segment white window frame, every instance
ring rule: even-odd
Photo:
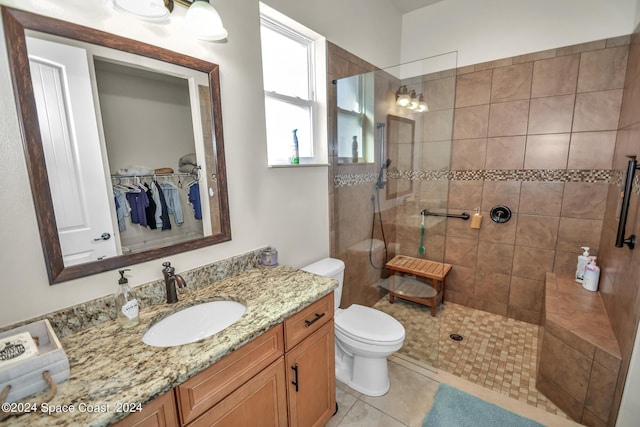
[[[363,74],[355,76],[357,77],[357,92],[359,111],[345,109],[338,106],[337,109],[338,116],[342,115],[355,117],[359,120],[362,137],[360,141],[358,141],[359,145],[359,150],[358,163],[364,162],[366,158],[366,153],[367,147],[364,142],[364,138],[366,133],[365,125],[366,119],[365,98],[364,93],[364,87]],[[346,157],[337,155],[338,162],[342,164],[351,164],[352,157],[348,156]],[[339,147],[337,153],[339,152]]]
[[[304,99],[266,90],[264,92],[265,100],[272,99],[298,106],[309,108],[311,128],[311,157],[300,157],[300,165],[291,165],[288,159],[274,159],[268,156],[268,167],[297,167],[307,165],[328,165],[327,138],[326,78],[326,39],[318,34],[260,2],[260,25],[266,27],[302,44],[307,44],[307,60],[309,73],[308,77],[309,99]]]

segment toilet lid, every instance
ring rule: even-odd
[[[357,341],[380,342],[388,343],[403,340],[405,335],[405,329],[395,318],[383,312],[369,307],[353,304],[349,308],[342,310],[336,315],[335,322],[335,327],[341,332]]]

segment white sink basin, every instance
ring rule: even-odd
[[[246,311],[246,307],[242,304],[234,301],[214,301],[189,307],[179,311],[163,319],[151,327],[142,337],[143,343],[157,347],[165,347],[176,346],[195,342],[208,337],[229,327],[242,317]]]

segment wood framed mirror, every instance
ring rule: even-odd
[[[3,6],[2,17],[21,134],[47,271],[50,285],[231,240],[218,65],[134,40],[79,25]],[[79,207],[75,210],[77,220],[70,220],[61,213],[69,203],[57,193],[71,186],[61,176],[58,162],[52,160],[49,127],[46,120],[53,122],[42,107],[46,93],[37,70],[41,63],[51,67],[55,78],[58,69],[47,59],[42,59],[35,53],[33,39],[70,46],[85,53],[91,85],[87,90],[75,89],[75,93],[87,96],[96,112],[76,117],[72,104],[73,83],[64,75],[58,78],[62,131],[70,145],[65,148],[76,167],[69,170],[79,189],[68,192]],[[154,111],[154,125],[146,124],[136,137],[116,133],[125,126],[119,118],[107,118],[107,95],[98,93],[98,86],[109,86],[97,81],[97,74],[110,72],[129,63],[133,65],[122,74],[132,74],[140,81],[157,81],[184,87],[182,98],[186,99],[179,115],[173,108],[169,121]],[[121,223],[114,188],[124,179],[130,179],[136,185],[159,188],[163,181],[178,188],[174,201],[189,200],[181,207],[182,215],[170,211],[175,236],[164,230],[142,230],[141,222],[133,223],[132,213]],[[103,162],[92,168],[78,153],[89,146],[89,138],[74,126],[78,123],[85,125],[93,120],[97,123],[97,129],[90,129],[99,145],[91,149]],[[149,171],[123,167],[122,156],[107,138],[118,134],[118,143],[126,148],[132,166],[140,164],[134,153],[143,152],[155,159]],[[112,231],[92,230],[93,219],[84,209],[105,202]],[[89,227],[91,235],[80,238],[90,249],[86,252],[69,250],[64,233],[69,229],[79,229]],[[142,113],[149,110],[130,98],[123,105],[133,106],[127,116],[132,116],[134,122],[143,122]],[[83,190],[106,189],[107,199],[83,200]],[[105,255],[96,248],[106,240],[114,241],[115,251]],[[161,135],[172,133],[174,143],[160,143]],[[98,181],[87,181],[79,170],[90,172]],[[187,215],[197,231],[186,232]],[[165,97],[173,89],[150,90]],[[110,86],[125,93],[122,82]],[[134,236],[126,237],[122,226],[133,231]],[[153,155],[170,152],[166,160]],[[185,116],[181,125],[176,124],[180,115]],[[176,140],[190,140],[183,147]],[[183,171],[184,164],[192,169]],[[110,98],[124,95],[118,92]]]
[[[415,121],[404,117],[392,115],[387,115],[387,137],[386,144],[387,156],[391,161],[388,172],[405,171],[411,171],[413,167],[415,128]],[[386,198],[391,199],[411,194],[413,190],[413,181],[410,179],[393,179],[388,182],[386,189]]]

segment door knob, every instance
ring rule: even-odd
[[[93,239],[94,241],[109,240],[111,236],[110,233],[107,233],[105,232],[98,238]]]

